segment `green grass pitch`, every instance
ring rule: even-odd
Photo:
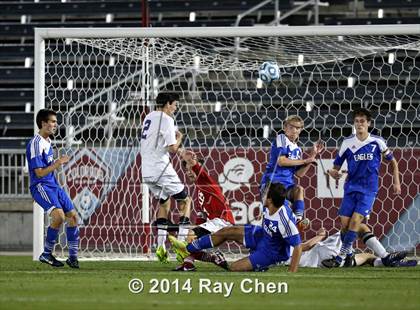
[[[277,267],[261,273],[229,273],[208,264],[197,264],[197,272],[182,273],[170,271],[175,267],[175,262],[165,265],[154,262],[81,262],[81,270],[75,270],[65,267],[58,269],[33,261],[31,257],[21,256],[0,256],[0,309],[166,309],[192,309],[197,310],[220,309],[250,309],[257,310],[280,309],[375,309],[379,310],[392,309],[420,309],[420,267],[410,268],[382,268],[362,267],[350,269],[338,269],[330,270],[301,268],[297,274],[286,273],[286,267]],[[240,284],[248,278],[253,284],[256,278],[267,287],[269,282],[280,283],[287,282],[287,294],[284,284],[279,285],[280,293],[255,292],[247,293],[241,291]],[[129,291],[128,284],[133,277],[144,281],[144,290],[140,293],[134,294]],[[234,283],[230,297],[223,297],[223,293],[213,292],[218,285],[216,281],[223,282],[227,285]],[[212,293],[205,291],[199,293],[199,280],[208,279],[212,282]],[[158,293],[151,293],[152,286],[149,282],[153,279],[159,280]],[[247,290],[254,286],[247,283],[243,288]],[[191,292],[187,292],[189,281]],[[177,282],[179,293],[176,292]],[[162,292],[169,289],[170,293]]]

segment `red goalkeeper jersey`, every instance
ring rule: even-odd
[[[198,162],[192,169],[196,174],[197,178],[195,183],[198,189],[198,202],[200,207],[205,210],[208,214],[208,219],[220,218],[233,224],[234,224],[234,218],[228,202],[224,196],[221,188],[218,183],[211,178],[207,172],[204,170]]]

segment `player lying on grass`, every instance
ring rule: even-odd
[[[321,141],[316,143],[310,151],[307,158],[303,160],[303,151],[297,144],[300,134],[303,129],[304,125],[303,119],[297,115],[291,115],[284,122],[284,133],[279,134],[272,143],[269,162],[266,167],[266,170],[261,180],[260,191],[261,189],[261,197],[264,195],[265,189],[269,184],[275,184],[279,183],[285,186],[287,190],[287,198],[292,204],[292,209],[296,216],[298,223],[304,217],[304,190],[302,186],[295,184],[295,176],[300,177],[304,176],[307,172],[311,164],[316,162],[316,156],[323,150],[324,146]]]
[[[228,202],[224,196],[219,184],[212,178],[202,166],[194,152],[185,150],[181,153],[182,161],[182,165],[184,168],[189,182],[195,184],[197,191],[197,200],[195,204],[203,212],[207,213],[207,221],[188,231],[187,242],[191,242],[195,239],[218,231],[223,228],[234,225],[234,218]],[[213,252],[199,251],[190,255],[184,259],[179,260],[183,263],[174,270],[180,271],[191,271],[195,270],[194,261],[195,259],[203,261],[212,262],[222,267],[226,268],[227,264],[222,253],[218,251]]]
[[[344,139],[335,160],[333,169],[328,171],[329,175],[338,180],[342,175],[340,169],[345,160],[347,161],[348,169],[348,175],[344,187],[344,196],[339,210],[339,214],[341,223],[342,241],[342,245],[339,254],[332,258],[323,261],[323,265],[329,268],[347,266],[351,266],[352,256],[352,244],[357,239],[360,227],[365,217],[369,215],[372,209],[378,189],[379,170],[382,157],[392,164],[393,172],[393,184],[394,194],[398,195],[401,193],[401,189],[399,177],[398,164],[385,142],[381,137],[369,134],[368,130],[371,123],[371,113],[367,110],[362,108],[353,111],[353,118],[356,134]]]
[[[316,236],[307,241],[302,243],[302,256],[299,265],[301,267],[323,267],[322,261],[329,258],[334,257],[339,253],[342,243],[339,232],[327,237],[326,230],[322,228],[318,231]],[[376,267],[380,267],[384,266],[389,267],[408,267],[417,266],[417,260],[404,260],[404,256],[400,257],[394,256],[394,259],[384,258],[378,257],[377,255],[369,253],[358,253],[353,256],[351,266],[355,266],[370,265]],[[288,261],[284,264],[288,265],[291,261]],[[390,257],[393,254],[389,254]]]
[[[250,225],[226,227],[213,234],[204,236],[189,243],[182,242],[171,236],[169,238],[178,255],[185,258],[194,253],[210,248],[218,246],[226,241],[235,241],[250,249],[250,255],[234,262],[228,266],[230,271],[260,271],[267,270],[269,266],[273,265],[286,261],[290,258],[290,247],[294,246],[291,262],[289,268],[290,272],[297,272],[302,249],[300,236],[296,224],[296,219],[286,200],[286,190],[284,186],[280,184],[271,184],[265,197],[262,222],[262,226]]]

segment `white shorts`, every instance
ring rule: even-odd
[[[317,244],[311,249],[308,251],[303,252],[299,264],[300,267],[311,267],[313,268],[322,267],[321,262],[326,259],[332,258],[334,256],[338,255],[341,245],[340,232],[332,235],[323,241],[322,241]],[[288,266],[290,263],[290,259],[286,263]],[[291,252],[293,249],[291,247]]]
[[[227,227],[234,226],[229,222],[219,218],[215,218],[211,220],[208,220],[204,223],[198,226],[205,229],[211,233],[214,233],[220,230],[225,227]]]
[[[159,177],[161,178],[155,177],[143,177],[143,183],[145,183],[155,198],[165,200],[172,196],[177,194],[183,191],[185,186],[180,180],[177,174],[173,175],[164,175]]]

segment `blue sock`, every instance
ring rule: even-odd
[[[340,231],[340,239],[343,244],[344,240],[344,239],[346,232]]]
[[[58,229],[55,229],[51,227],[48,227],[47,231],[47,235],[45,240],[44,253],[47,254],[51,254],[53,249],[56,242],[59,231]]]
[[[293,210],[296,216],[299,217],[303,217],[304,209],[304,201],[302,200],[295,200],[293,204]]]
[[[344,237],[344,240],[340,250],[339,256],[343,259],[346,255],[351,254],[352,245],[353,243],[356,239],[358,235],[357,232],[349,230],[350,231],[347,231]]]
[[[187,245],[187,248],[188,252],[192,253],[200,251],[204,249],[211,248],[213,248],[213,244],[211,239],[211,235],[206,235],[202,237],[193,241]]]
[[[79,243],[79,230],[77,226],[75,227],[67,227],[66,229],[66,233],[69,251],[69,257],[72,258],[77,258]]]

